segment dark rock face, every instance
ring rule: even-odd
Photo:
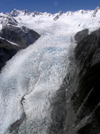
[[[90,34],[89,36],[88,34],[88,30],[84,30],[80,32],[78,32],[75,36],[75,38],[78,43],[74,51],[74,54],[72,58],[71,56],[71,63],[69,67],[69,73],[67,74],[61,87],[57,92],[56,96],[52,99],[53,103],[51,103],[52,109],[52,115],[51,113],[52,123],[50,129],[50,134],[99,134],[100,132],[100,97],[99,93],[100,85],[100,38],[100,29],[98,29]]]
[[[85,29],[81,31],[77,33],[76,32],[75,39],[77,42],[78,43],[85,37],[87,36],[89,31],[87,30],[89,29]]]
[[[7,61],[12,58],[12,56],[16,54],[17,50],[13,49],[14,48],[10,49],[6,49],[6,47],[2,48],[0,48],[0,71],[1,69],[5,64],[6,62]]]
[[[5,64],[6,62],[7,61],[13,57],[11,56],[14,56],[18,50],[23,49],[27,47],[31,44],[35,42],[40,36],[39,34],[32,30],[25,27],[20,28],[20,27],[12,25],[7,25],[3,26],[3,27],[0,33],[0,71],[1,69]]]
[[[91,134],[99,134],[100,132],[100,110],[99,112],[100,106],[100,98],[99,94],[100,84],[100,51],[99,53],[100,47],[100,28],[89,35],[85,36],[82,40],[79,41],[78,36],[80,37],[80,35],[78,32],[75,37],[77,40],[76,40],[78,43],[77,47],[75,49],[75,57],[77,68],[76,75],[73,82],[72,80],[71,83],[74,87],[70,86],[69,85],[69,89],[68,94],[70,94],[72,92],[71,96],[69,95],[70,102],[67,107],[67,110],[69,109],[69,111],[67,111],[67,116],[66,118],[65,129],[67,134]],[[68,126],[68,124],[71,124],[71,126]],[[76,82],[76,83],[74,82],[75,80]],[[69,117],[71,116],[72,118]]]
[[[52,108],[51,116],[52,122],[49,128],[49,134],[57,134],[55,133],[59,134],[63,134],[64,132],[64,124],[66,116],[66,111],[67,113],[66,109],[65,105],[66,107],[66,97],[65,90],[64,86],[63,88],[64,84],[57,92],[55,96],[54,97],[53,99],[52,97],[51,104],[51,110]]]
[[[34,31],[25,27],[24,26],[20,28],[21,27],[15,27],[11,25],[7,25],[9,26],[4,26],[1,32],[0,33],[0,37],[4,38],[4,39],[8,40],[17,44],[23,48],[24,48],[33,43],[34,43],[34,41],[40,37],[40,35]]]
[[[98,134],[100,131],[100,115],[99,111],[100,107],[99,105],[100,101],[99,91],[100,87],[100,51],[99,53],[100,47],[100,29],[97,30],[86,37],[82,40],[80,42],[77,46],[75,50],[76,56],[76,60],[78,61],[78,65],[80,70],[78,75],[79,79],[79,84],[77,90],[74,94],[72,98],[73,106],[77,115],[79,121],[83,119],[87,116],[89,116],[90,120],[87,124],[87,121],[84,125],[78,132],[80,134],[86,133],[91,134]],[[79,50],[83,49],[82,50],[82,51]]]

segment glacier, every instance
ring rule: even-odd
[[[51,118],[51,104],[50,100],[56,95],[56,93],[61,86],[65,77],[69,71],[69,66],[71,62],[71,56],[74,55],[74,48],[78,45],[74,38],[75,34],[80,31],[85,29],[89,29],[89,34],[100,27],[100,22],[99,18],[100,11],[99,7],[97,12],[93,11],[95,10],[89,11],[82,11],[62,13],[62,14],[58,13],[53,15],[52,14],[44,13],[40,14],[35,12],[35,16],[34,18],[33,13],[27,14],[21,11],[17,11],[13,14],[13,18],[18,22],[19,27],[25,26],[29,28],[34,30],[42,36],[38,40],[26,48],[17,52],[17,54],[10,59],[3,68],[0,75],[0,134],[13,134],[13,132],[9,130],[9,127],[18,120],[25,114],[25,119],[22,123],[18,130],[16,130],[16,133],[21,134],[49,134],[48,129],[52,121]],[[59,18],[55,21],[54,18],[59,14]],[[0,31],[2,28],[2,22],[0,25]],[[94,13],[96,13],[94,18],[93,16]],[[3,19],[4,17],[8,15],[4,15]],[[66,87],[66,92],[68,90]],[[10,18],[12,14],[11,12]]]
[[[69,62],[68,55],[69,49],[71,49],[71,46],[72,40],[70,44],[71,37],[67,35],[66,37],[59,35],[48,35],[48,32],[47,34],[40,37],[36,43],[35,43],[26,49],[19,52],[10,60],[2,71],[0,77],[0,93],[0,98],[1,102],[0,109],[2,109],[5,111],[2,111],[1,116],[4,117],[1,121],[0,126],[3,129],[0,129],[4,134],[4,130],[7,129],[8,125],[19,119],[23,112],[23,110],[30,121],[33,117],[33,121],[36,122],[39,120],[41,125],[42,123],[41,121],[47,118],[49,119],[50,108],[49,99],[56,91],[60,86],[65,76]],[[21,105],[21,101],[22,97],[24,97],[24,101],[22,101],[23,105]],[[4,95],[7,99],[3,101]],[[6,107],[1,101],[5,102]],[[44,130],[44,126],[42,126],[43,128],[43,132]],[[5,107],[4,109],[1,107]],[[13,99],[16,98],[15,100]],[[34,113],[33,115],[31,114]]]

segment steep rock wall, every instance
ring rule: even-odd
[[[39,34],[32,30],[25,27],[20,27],[13,25],[4,25],[1,31],[0,32],[0,71],[1,69],[5,64],[8,60],[12,58],[12,56],[14,56],[17,52],[18,51],[21,49],[23,49],[27,47],[31,44],[35,42],[40,36]]]
[[[76,40],[78,44],[77,45],[74,52],[75,54],[75,60],[76,68],[75,75],[70,77],[70,85],[67,94],[66,99],[67,97],[66,102],[68,101],[68,104],[66,104],[67,111],[66,115],[65,126],[65,134],[99,134],[100,132],[100,110],[99,112],[100,106],[100,97],[99,93],[100,85],[100,29],[99,29],[89,34],[91,35],[83,36],[81,40],[80,39],[80,35],[83,35],[84,31],[82,31],[76,34],[75,37]]]
[[[68,70],[69,70],[62,84],[60,89],[58,90],[56,94],[52,100],[51,106],[52,112],[51,116],[52,122],[49,129],[49,134],[99,134],[100,132],[100,96],[99,92],[100,86],[100,29],[97,30],[93,32],[89,35],[88,33],[88,29],[78,32],[75,36],[76,41],[77,45],[73,52],[73,54],[68,58],[70,58],[70,62]]]

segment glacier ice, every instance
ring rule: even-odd
[[[51,113],[50,105],[50,101],[49,101],[60,87],[64,78],[67,73],[70,61],[69,59],[71,52],[70,50],[74,48],[76,44],[73,38],[74,34],[80,30],[87,28],[91,31],[90,32],[99,27],[99,17],[95,18],[91,18],[91,12],[86,13],[82,14],[80,12],[76,12],[72,15],[62,14],[56,22],[53,19],[54,16],[48,16],[44,14],[35,16],[36,17],[21,14],[15,17],[15,18],[20,24],[28,27],[34,29],[41,34],[41,37],[33,44],[27,48],[18,52],[11,60],[7,62],[6,66],[2,70],[0,77],[0,134],[4,134],[7,129],[8,129],[10,125],[19,120],[21,116],[22,116],[24,112],[27,118],[26,123],[28,124],[32,122],[34,133],[36,132],[39,134],[47,134],[47,129],[51,121],[50,115]]]
[[[69,64],[68,53],[69,48],[70,44],[70,37],[65,37],[60,35],[54,36],[56,35],[47,36],[49,35],[43,35],[38,41],[26,49],[24,50],[19,51],[7,64],[3,70],[0,76],[0,109],[2,109],[0,115],[0,130],[2,134],[3,134],[8,127],[16,121],[22,116],[22,115],[24,111],[26,115],[28,120],[33,120],[36,125],[37,121],[38,123],[42,128],[40,129],[44,129],[44,125],[41,125],[43,120],[46,119],[49,123],[50,117],[50,107],[49,98],[53,96],[51,95],[56,92],[56,91],[60,86],[66,73],[68,64]],[[24,99],[21,103],[21,101],[24,96]]]

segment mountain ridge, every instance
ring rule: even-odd
[[[14,17],[18,16],[21,12],[22,13],[25,15],[32,15],[34,18],[34,15],[54,15],[52,16],[65,14],[68,15],[72,15],[78,13],[85,14],[89,12],[93,12],[93,14],[95,14],[96,16],[96,14],[100,9],[99,5],[96,9],[92,10],[82,10],[82,9],[75,11],[68,11],[64,12],[60,11],[57,13],[51,14],[53,13],[43,12],[37,12],[39,11],[30,12],[26,9],[27,10],[19,10],[15,9],[10,12],[12,13],[7,13],[10,15]],[[96,17],[94,15],[91,16]]]

